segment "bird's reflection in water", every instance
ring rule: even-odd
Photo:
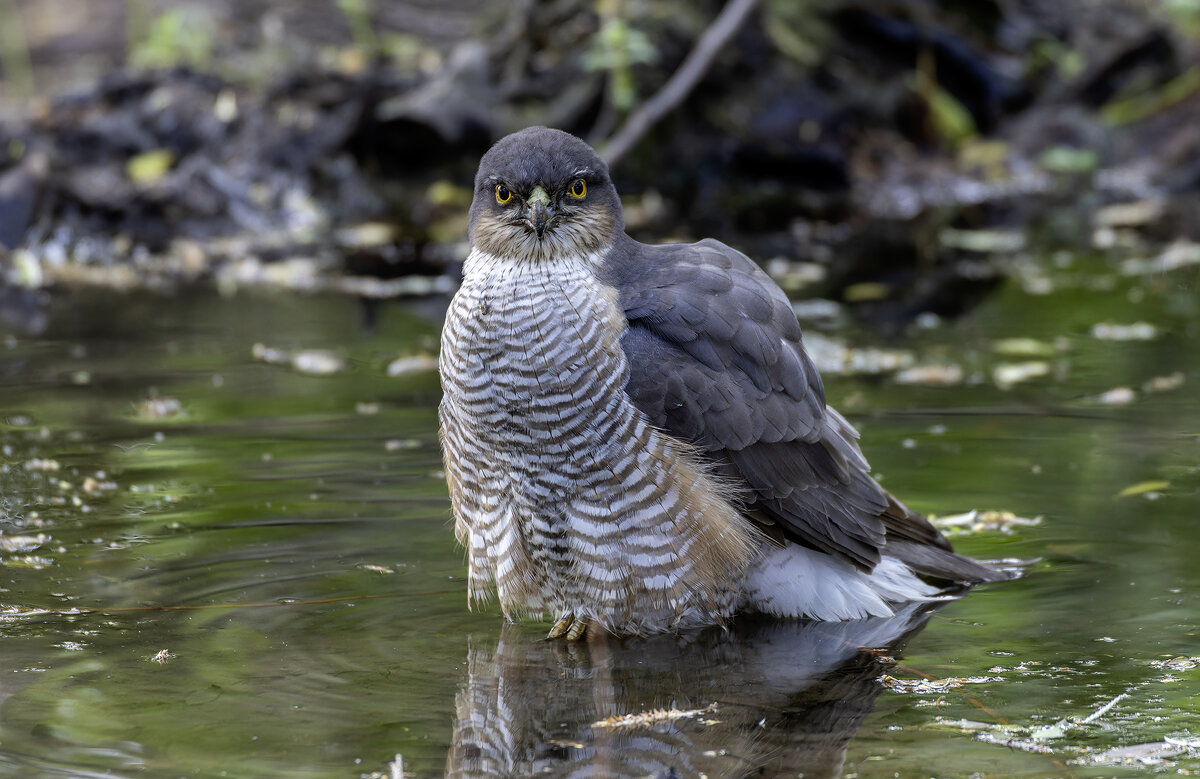
[[[895,617],[836,623],[740,620],[729,632],[716,628],[679,636],[623,640],[603,638],[577,644],[544,640],[530,628],[507,625],[494,651],[473,646],[469,651],[467,676],[457,695],[453,743],[447,759],[447,775],[458,777],[515,777],[541,775],[581,777],[717,777],[803,775],[807,777],[840,777],[847,745],[882,689],[878,680],[902,646],[926,624],[934,606],[916,605]],[[615,726],[615,717],[645,714],[631,725]]]

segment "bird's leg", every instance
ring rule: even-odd
[[[577,619],[567,632],[565,637],[567,641],[577,641],[585,636],[591,628],[591,620],[585,616]]]
[[[547,639],[556,639],[564,635],[571,628],[574,621],[574,613],[568,612],[558,618],[547,635]]]
[[[587,616],[581,616],[577,620],[573,612],[567,612],[558,618],[547,635],[547,639],[556,639],[564,636],[567,641],[577,641],[584,637],[593,624]]]

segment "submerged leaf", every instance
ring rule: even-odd
[[[1116,496],[1119,498],[1158,492],[1170,486],[1169,481],[1157,480],[1150,480],[1137,483],[1129,486],[1121,490]]]

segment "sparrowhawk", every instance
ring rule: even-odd
[[[892,614],[894,604],[945,597],[1006,575],[954,553],[949,543],[924,517],[904,506],[872,479],[853,427],[826,402],[822,382],[802,343],[801,330],[785,293],[747,256],[713,239],[691,244],[645,245],[624,234],[622,209],[606,165],[588,144],[565,132],[536,126],[505,137],[481,158],[468,225],[471,249],[445,322],[441,347],[441,439],[457,537],[468,549],[470,601],[489,598],[493,582],[506,617],[551,612],[556,620],[551,637],[579,638],[592,628],[619,634],[647,634],[727,621],[738,610],[827,621]]]

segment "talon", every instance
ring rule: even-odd
[[[591,620],[586,617],[581,617],[572,624],[567,632],[565,637],[567,641],[577,641],[585,636],[591,624]]]
[[[556,639],[575,629],[575,621],[573,612],[568,612],[558,618],[547,635],[547,639]],[[572,637],[568,634],[568,640],[576,640],[578,636]]]

